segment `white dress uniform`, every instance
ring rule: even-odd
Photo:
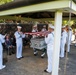
[[[47,37],[45,37],[45,41],[47,45],[47,53],[48,61],[48,65],[46,71],[47,69],[47,72],[51,73],[52,71],[52,62],[53,58],[52,60],[53,56],[53,52],[54,40],[54,32],[51,32],[50,35],[49,33]]]
[[[42,56],[43,58],[46,52],[46,49],[45,48],[42,52],[44,53],[41,54],[41,58]],[[46,28],[42,28],[41,32],[43,32],[47,31]]]
[[[46,28],[44,28],[41,30],[42,32],[46,31]]]
[[[25,34],[20,34],[17,30],[14,35],[15,35],[16,41],[17,50],[16,55],[17,58],[21,58],[22,56],[22,47],[23,45],[22,38],[26,37],[25,36]]]
[[[67,52],[70,52],[70,47],[72,36],[72,31],[70,29],[67,34],[68,34],[67,39]]]
[[[4,43],[5,42],[4,37],[6,37],[0,34],[0,70],[6,67],[5,66],[4,64],[3,66],[3,50],[2,43]]]
[[[32,32],[38,32],[38,30],[37,29],[33,29]],[[37,37],[35,36],[37,35],[33,35],[33,38]]]
[[[34,55],[38,53],[38,51],[34,48],[33,47],[34,53]],[[38,32],[38,30],[37,29],[33,29],[32,32]],[[32,38],[36,38],[38,36],[34,35],[33,34]]]
[[[67,38],[67,32],[64,30],[61,35],[61,39],[60,50],[60,57],[64,57],[65,47],[66,42]]]

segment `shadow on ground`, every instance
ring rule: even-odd
[[[7,55],[8,61],[6,64],[6,68],[2,70],[0,70],[0,75],[52,75],[50,74],[44,73],[44,69],[46,69],[47,65],[47,59],[46,55],[45,58],[41,58],[40,56],[41,52],[39,50],[38,56],[34,56],[33,54],[33,50],[30,48],[24,48],[23,52],[24,58],[20,60],[17,60],[15,56],[15,54],[10,56],[8,56]],[[76,47],[72,46],[71,47],[71,51],[68,56],[67,61],[66,71],[66,75],[76,75]],[[59,75],[64,75],[64,70],[65,60],[66,58],[61,59],[60,57],[60,64]]]

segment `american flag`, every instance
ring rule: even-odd
[[[51,32],[47,31],[42,31],[44,32],[25,32],[24,34],[28,35],[32,35],[41,36],[45,36],[49,34]]]

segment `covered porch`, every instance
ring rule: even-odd
[[[0,16],[9,15],[19,14],[23,13],[27,13],[32,12],[30,13],[35,12],[45,11],[49,12],[47,11],[51,12],[55,12],[54,16],[55,15],[54,19],[56,20],[54,20],[55,32],[54,46],[53,61],[53,66],[52,64],[53,68],[52,71],[52,75],[58,75],[59,63],[59,59],[60,45],[61,31],[62,22],[62,18],[63,12],[66,13],[70,12],[74,14],[76,14],[76,3],[75,5],[76,1],[68,0],[54,0],[50,1],[50,0],[45,1],[45,0],[42,1],[38,0],[40,1],[34,0],[29,1],[31,0],[26,1],[28,0],[26,0],[24,4],[22,5],[24,6],[20,5],[15,7],[15,5],[12,9],[12,5],[14,5],[14,3],[10,3],[9,2],[8,7],[7,6],[6,8],[7,4],[6,5],[2,5],[0,8],[1,12],[0,10]],[[38,75],[36,74],[31,74],[34,75]],[[38,69],[36,70],[40,72]],[[43,75],[47,75],[45,74],[43,73]],[[26,66],[28,62],[26,61],[27,62],[26,64]],[[23,0],[22,0],[23,2],[25,1]],[[32,58],[31,62],[33,60]],[[21,68],[22,67],[18,68],[21,69]],[[42,63],[41,60],[40,62]],[[44,65],[46,65],[45,63]],[[62,75],[61,73],[60,75]],[[17,5],[17,2],[16,3]]]

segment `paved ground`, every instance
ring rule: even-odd
[[[65,59],[67,58],[60,59],[60,64],[61,72],[60,70],[59,75],[76,75],[76,48],[73,44],[73,46],[71,46],[71,51],[68,55],[67,62],[66,70],[66,74],[64,74],[65,68]]]
[[[42,59],[40,56],[41,52],[39,52],[38,56],[34,56],[33,54],[33,50],[28,48],[25,48],[23,52],[24,58],[20,60],[17,60],[15,56],[15,55],[8,56],[8,62],[6,64],[6,68],[0,71],[0,75],[52,75],[50,74],[44,73],[44,71],[42,71],[46,68],[47,64],[47,57],[45,56],[46,57]],[[76,75],[76,47],[72,46],[71,47],[71,53],[70,51],[69,55],[67,59],[68,61],[66,62],[68,62],[66,70],[67,73],[65,75]],[[64,66],[65,62],[65,58],[61,59],[60,60],[60,66],[59,75],[64,75],[64,69],[65,65]]]

